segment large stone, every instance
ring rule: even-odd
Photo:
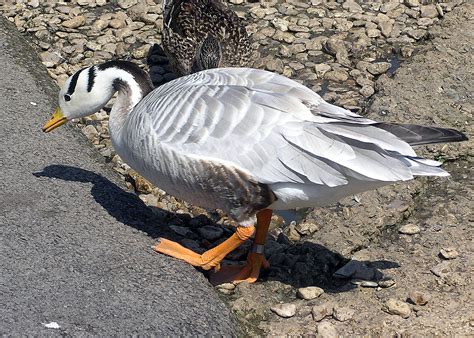
[[[62,26],[67,28],[71,28],[72,29],[77,28],[81,26],[86,22],[86,18],[84,16],[80,15],[70,19],[63,22],[62,21]]]
[[[332,315],[333,313],[334,305],[330,303],[325,303],[323,304],[314,306],[312,309],[312,315],[314,320],[316,321],[320,321],[327,317]]]
[[[384,310],[389,313],[394,315],[398,315],[402,317],[403,318],[407,318],[410,316],[411,312],[410,306],[406,303],[398,300],[396,299],[390,298],[389,300],[385,302],[384,306]]]
[[[447,259],[448,260],[457,258],[459,255],[458,251],[455,248],[449,247],[445,248],[442,248],[440,251],[440,255],[443,259]]]
[[[414,224],[409,223],[401,226],[398,231],[399,233],[408,235],[412,235],[420,233],[420,227]]]
[[[429,297],[425,294],[418,291],[411,291],[409,295],[409,299],[413,304],[418,305],[422,305],[422,306],[427,304],[429,300]]]
[[[316,298],[320,296],[324,293],[324,289],[315,286],[311,286],[309,287],[299,288],[297,291],[297,296],[302,299],[309,300],[315,299]]]
[[[40,54],[41,61],[42,61],[45,66],[49,68],[53,68],[60,64],[62,60],[61,55],[57,52],[53,52],[45,51]]]
[[[283,318],[288,318],[293,317],[296,313],[296,305],[287,303],[285,304],[279,304],[271,307],[271,311],[275,313],[279,316]]]
[[[421,9],[421,17],[424,18],[434,18],[438,17],[439,14],[437,8],[436,10],[436,6],[431,4],[432,5],[421,6],[420,11]]]
[[[390,69],[391,68],[391,64],[388,62],[375,62],[377,63],[372,63],[367,66],[367,71],[373,75],[379,75],[384,73]]]
[[[344,2],[343,7],[345,9],[352,13],[362,13],[363,11],[362,7],[355,1],[353,0],[348,0]]]

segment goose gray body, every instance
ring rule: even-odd
[[[265,71],[241,68],[230,68],[203,71],[171,82],[155,90],[139,102],[125,123],[117,151],[133,167],[158,186],[171,194],[201,206],[222,209],[241,222],[247,220],[257,211],[264,208],[278,209],[323,206],[336,201],[343,197],[398,181],[410,180],[416,175],[448,176],[438,162],[419,158],[409,144],[400,138],[402,132],[413,137],[416,133],[419,144],[424,131],[435,129],[418,129],[418,134],[408,127],[378,123],[327,103],[315,92],[285,77]],[[452,131],[451,138],[460,134]]]
[[[219,0],[165,0],[163,4],[164,18],[163,37],[162,35],[163,48],[169,59],[172,67],[176,74],[180,76],[185,75],[206,69],[222,67],[237,67],[247,65],[251,52],[249,39],[245,27],[237,15]]]
[[[247,68],[223,68],[207,70],[179,78],[151,91],[151,85],[147,74],[129,62],[114,61],[83,70],[69,79],[59,94],[60,111],[46,124],[44,130],[49,131],[62,124],[65,119],[89,115],[104,106],[117,90],[119,94],[110,114],[109,127],[113,146],[125,162],[150,181],[170,194],[203,207],[222,209],[241,224],[248,224],[257,211],[264,209],[286,209],[327,205],[349,195],[376,188],[398,181],[411,180],[415,175],[448,176],[438,162],[418,157],[411,146],[430,143],[461,141],[467,138],[461,133],[452,129],[383,123],[377,122],[325,102],[319,95],[301,84],[280,75],[265,71]]]

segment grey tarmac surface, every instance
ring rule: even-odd
[[[161,233],[160,224],[166,223],[166,213],[154,213],[133,194],[122,189],[124,185],[78,131],[66,126],[48,135],[41,132],[41,127],[55,106],[57,91],[34,52],[17,33],[16,29],[0,16],[0,180],[0,335],[106,335],[143,334],[168,335],[194,335],[198,334],[233,335],[235,329],[232,316],[202,275],[189,265],[155,253],[151,247]],[[60,329],[48,329],[42,323],[58,322]]]

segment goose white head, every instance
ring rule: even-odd
[[[43,132],[49,132],[72,119],[88,116],[102,109],[117,91],[124,91],[119,104],[126,112],[132,109],[148,92],[152,90],[152,84],[147,74],[136,65],[130,62],[124,61],[111,61],[106,63],[82,69],[78,71],[69,78],[67,80],[61,89],[58,98],[59,106],[49,121],[43,127]]]

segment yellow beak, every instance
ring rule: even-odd
[[[68,121],[63,115],[59,107],[57,107],[55,112],[47,123],[42,127],[43,132],[49,132],[64,124]]]

